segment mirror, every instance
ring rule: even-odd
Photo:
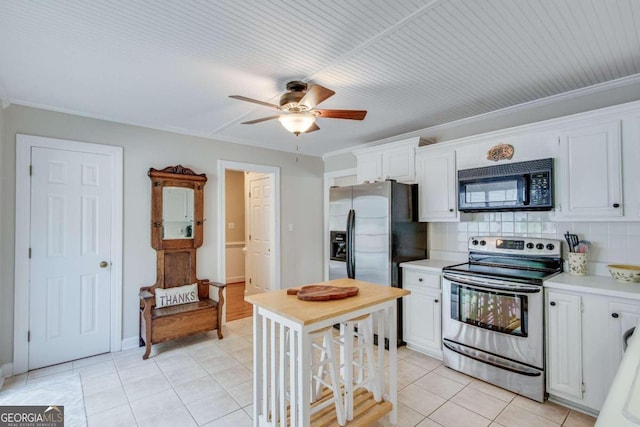
[[[161,250],[194,249],[200,247],[203,241],[204,207],[204,187],[207,181],[206,174],[197,174],[192,170],[177,164],[177,166],[170,166],[160,170],[152,168],[147,172],[152,182],[151,189],[151,244],[154,249]]]
[[[193,239],[194,191],[190,188],[176,187],[168,186],[163,188],[163,215],[162,219],[163,229],[163,239]]]

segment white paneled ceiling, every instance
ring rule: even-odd
[[[0,5],[0,97],[7,103],[29,105],[227,141],[317,155],[513,106],[640,73],[640,0],[397,0],[393,1],[295,0],[173,0],[1,0]],[[364,122],[318,118],[319,131],[297,137],[285,131],[276,120],[246,126],[240,122],[274,114],[269,108],[227,98],[235,94],[275,103],[290,79],[320,84],[337,92],[321,108],[365,109],[369,112]]]

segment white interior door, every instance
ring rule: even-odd
[[[31,195],[30,242],[31,250],[29,296],[29,370],[110,351],[111,275],[110,267],[112,170],[109,156],[82,152],[32,147],[31,156],[32,172]]]
[[[273,186],[271,176],[262,174],[249,174],[247,178],[250,192],[248,218],[249,227],[247,277],[246,288],[248,293],[261,292],[271,290],[271,267],[272,236]]]

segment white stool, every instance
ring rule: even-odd
[[[377,377],[374,360],[373,315],[367,315],[352,319],[341,324],[341,340],[344,352],[343,359],[344,369],[343,373],[346,417],[349,422],[353,419],[353,392],[359,388],[365,387],[372,392],[377,403],[381,401],[381,394],[380,379]]]
[[[333,327],[328,327],[317,331],[310,333],[312,344],[312,362],[311,371],[312,375],[311,386],[311,403],[318,401],[323,385],[333,392],[333,399],[327,399],[323,402],[312,406],[311,411],[311,415],[327,407],[333,402],[335,406],[337,422],[343,427],[346,423],[345,411],[340,388],[339,371],[339,360],[334,351]],[[320,356],[317,362],[313,356],[316,349],[320,351]],[[330,382],[327,382],[327,369]],[[322,344],[317,343],[322,337]]]

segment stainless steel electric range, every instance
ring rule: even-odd
[[[469,238],[469,262],[443,268],[443,343],[444,365],[540,402],[545,398],[543,297],[543,281],[562,271],[561,244],[560,240],[512,237],[481,236]]]

